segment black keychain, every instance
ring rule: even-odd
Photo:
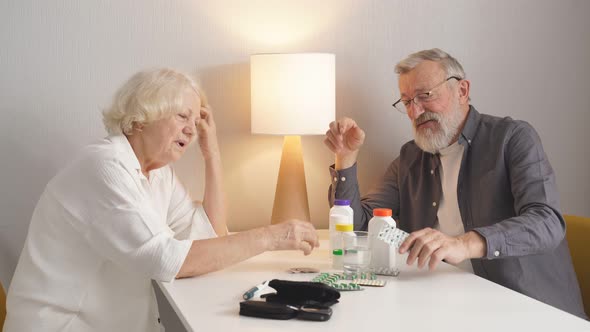
[[[242,301],[240,304],[240,315],[253,317],[286,320],[293,318],[314,321],[325,321],[329,320],[332,314],[332,310],[330,307],[319,305],[310,305],[296,306],[284,304],[259,301]]]
[[[332,314],[332,310],[330,307],[318,305],[304,305],[298,308],[294,306],[287,306],[298,311],[297,317],[298,319],[316,321],[325,321],[329,320]]]

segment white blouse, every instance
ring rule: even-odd
[[[150,280],[172,281],[180,270],[193,240],[215,237],[215,233],[202,206],[193,202],[176,177],[172,168],[168,166],[150,172],[149,179],[142,174],[139,163],[125,135],[111,136],[85,148],[79,156],[49,182],[36,207],[30,225],[26,241],[7,295],[7,317],[3,331],[159,331],[157,304]]]

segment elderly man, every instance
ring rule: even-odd
[[[355,229],[366,229],[374,208],[391,208],[401,230],[412,232],[400,248],[400,253],[408,252],[407,265],[416,262],[421,269],[427,264],[432,270],[443,260],[489,280],[581,317],[585,318],[579,287],[573,268],[565,236],[565,224],[559,209],[555,175],[534,129],[527,122],[481,114],[469,103],[470,83],[458,61],[440,49],[432,49],[415,53],[398,63],[395,70],[399,77],[400,99],[392,105],[402,113],[407,113],[413,127],[415,139],[402,146],[400,154],[389,166],[378,186],[361,198],[358,189],[356,159],[365,137],[364,131],[349,117],[331,123],[324,142],[335,155],[335,163],[331,169],[330,204],[336,198],[350,199],[355,213]]]

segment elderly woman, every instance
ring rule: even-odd
[[[85,148],[79,156],[49,182],[34,211],[27,238],[8,293],[8,312],[4,331],[160,331],[157,306],[150,280],[171,281],[175,278],[195,276],[220,269],[268,250],[298,249],[308,255],[318,244],[317,236],[311,223],[296,220],[227,235],[225,201],[222,190],[221,165],[214,120],[203,94],[194,81],[185,75],[169,68],[136,73],[117,93],[111,108],[104,112],[104,123],[110,136]],[[205,162],[205,192],[202,204],[193,202],[178,180],[170,163],[177,161],[188,149],[196,138]]]

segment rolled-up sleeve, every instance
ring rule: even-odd
[[[174,233],[177,239],[184,239],[197,240],[218,237],[200,201],[193,201],[189,194],[172,171],[171,176],[171,180],[172,190],[168,212],[167,221]]]
[[[191,241],[187,239],[178,239],[174,237],[174,232],[166,222],[166,212],[158,209],[161,202],[154,202],[150,192],[141,189],[141,180],[120,163],[116,161],[105,161],[89,165],[90,169],[78,170],[73,176],[82,180],[69,182],[70,189],[62,192],[69,193],[84,192],[84,188],[93,188],[82,195],[68,194],[69,196],[60,200],[75,219],[74,227],[79,230],[91,247],[106,259],[112,261],[124,269],[140,273],[155,280],[166,281],[172,280],[178,273],[190,249]]]
[[[144,274],[150,278],[160,281],[171,281],[178,273],[187,255],[191,245],[191,240],[178,240],[173,237],[174,234],[158,216],[151,211],[128,205],[114,208],[106,212],[91,223],[85,236],[88,242],[97,252],[126,269]]]

